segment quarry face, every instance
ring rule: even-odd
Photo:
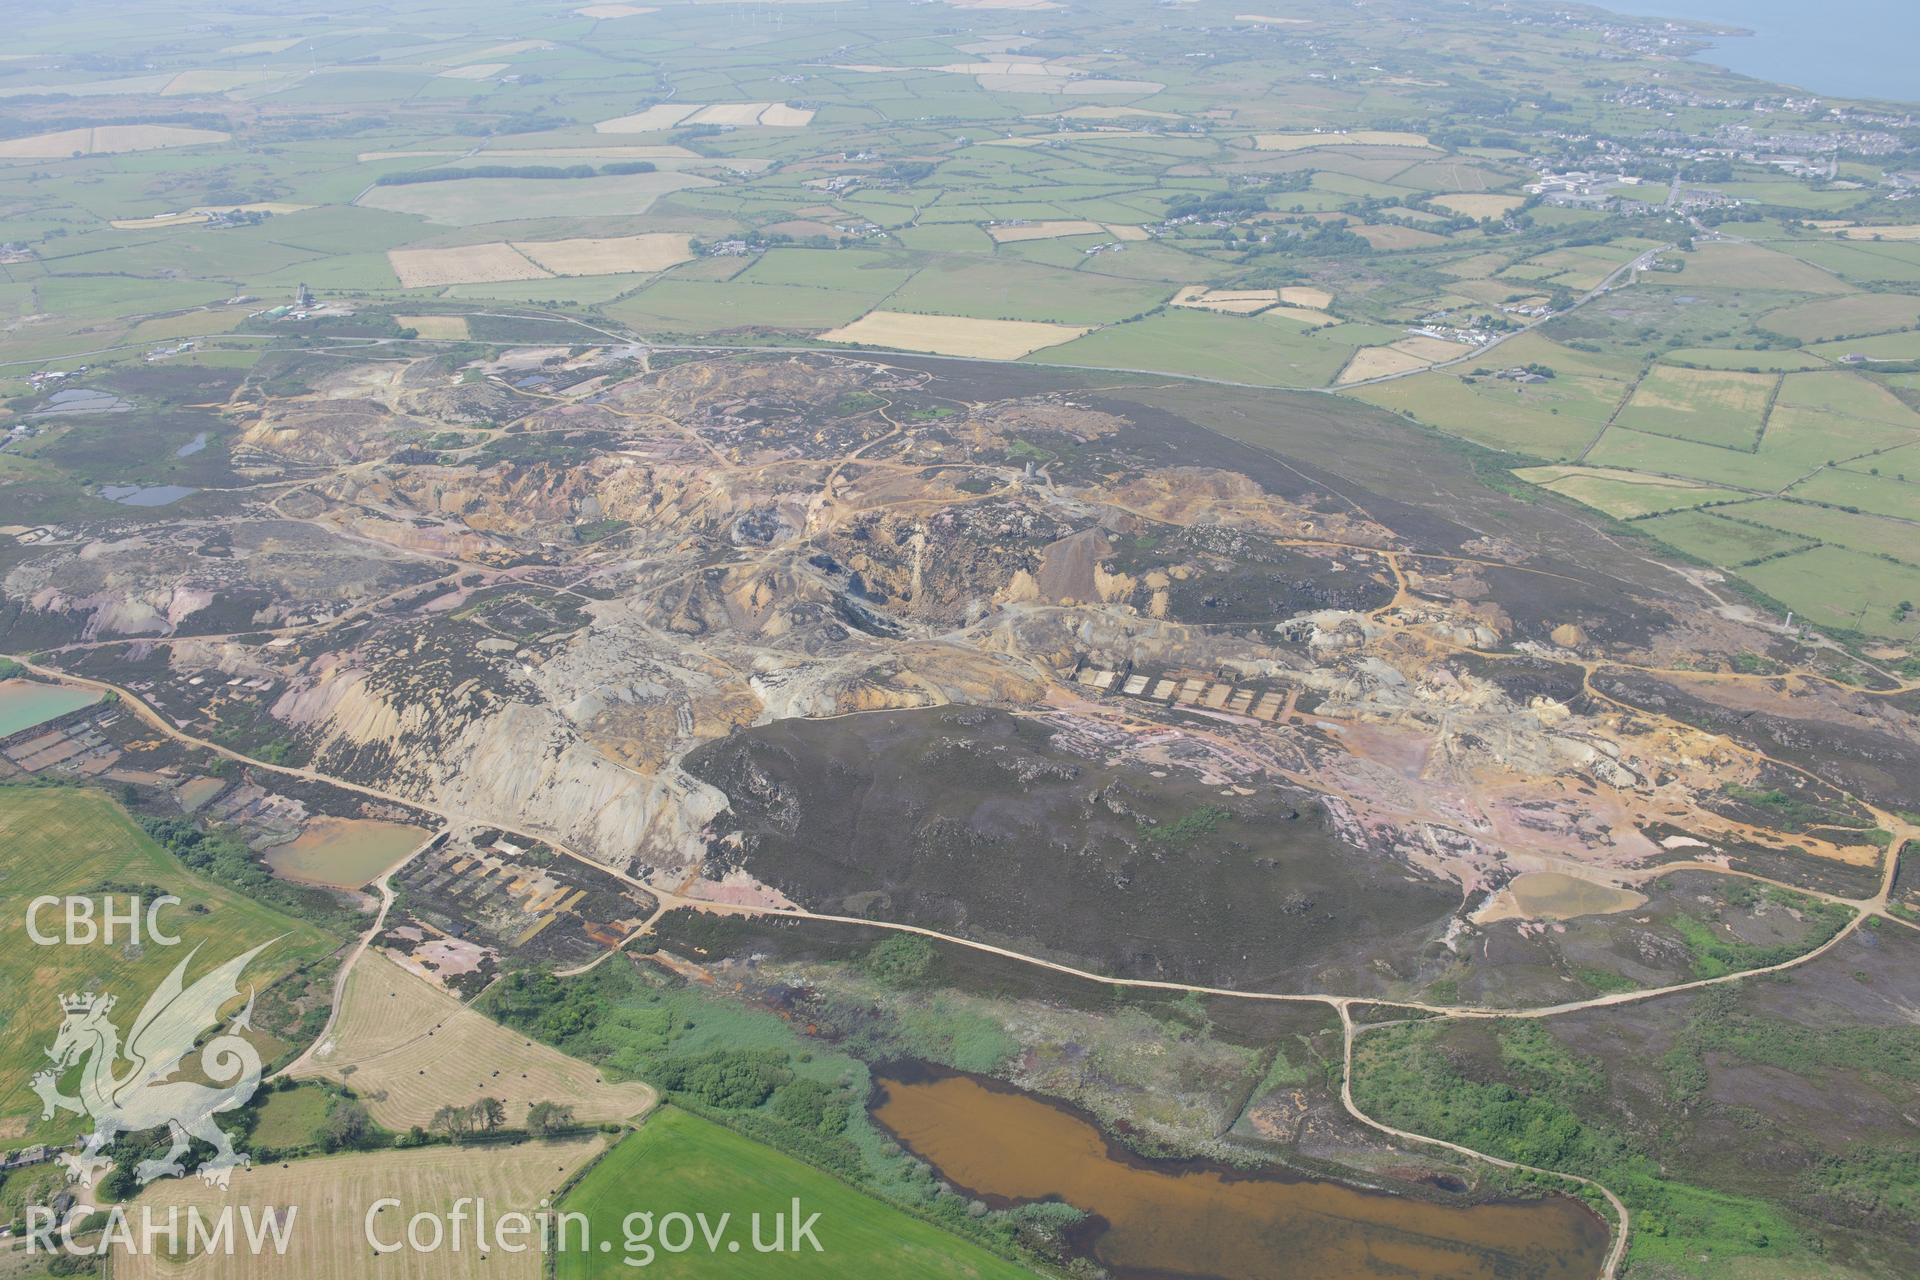
[[[1454,482],[1443,459],[1421,477],[1397,473],[1390,425],[1373,412],[1306,395],[1235,404],[1229,391],[845,355],[698,355],[560,350],[464,366],[443,359],[299,365],[234,390],[222,411],[238,483],[185,511],[47,526],[13,553],[0,580],[10,646],[129,689],[189,732],[476,824],[507,824],[681,896],[915,921],[1125,972],[1257,985],[1310,981],[1380,991],[1492,941],[1562,945],[1502,916],[1518,876],[1555,876],[1629,901],[1676,860],[1754,869],[1836,893],[1866,893],[1875,875],[1877,806],[1920,808],[1915,772],[1883,764],[1920,737],[1915,705],[1836,680],[1731,678],[1736,657],[1778,644],[1689,581],[1560,512]],[[1816,742],[1864,801],[1782,758],[1780,744]],[[584,390],[522,395],[507,378],[530,358]]]

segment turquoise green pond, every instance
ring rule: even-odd
[[[0,680],[0,740],[98,701],[100,695],[89,691],[16,679]]]

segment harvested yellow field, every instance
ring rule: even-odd
[[[997,320],[917,314],[875,310],[849,324],[817,335],[825,341],[865,344],[956,356],[1009,360],[1083,336],[1091,327],[1038,322]]]
[[[231,137],[227,132],[170,125],[109,125],[67,130],[0,141],[0,159],[56,159],[78,154],[110,154],[226,142]]]
[[[1499,217],[1517,208],[1525,202],[1525,197],[1512,195],[1496,195],[1476,193],[1455,193],[1431,196],[1431,203],[1457,214],[1478,219]]]
[[[458,315],[399,315],[394,318],[400,326],[413,329],[423,338],[464,340],[470,336],[466,318]]]
[[[388,251],[389,264],[404,288],[412,288],[546,278],[551,274],[530,260],[505,241],[438,249],[396,249]]]
[[[589,5],[573,10],[576,15],[599,20],[615,19],[642,15],[657,12],[655,8],[614,3]]]
[[[1430,363],[1389,347],[1375,346],[1359,349],[1336,378],[1336,385],[1345,385],[1373,378],[1408,372],[1424,368]]]
[[[796,108],[784,103],[775,103],[767,106],[757,119],[760,127],[793,128],[804,127],[812,121],[815,113],[812,109]]]
[[[464,80],[481,80],[489,78],[507,69],[508,63],[481,63],[447,69],[439,72],[440,77]]]
[[[1183,286],[1169,303],[1174,306],[1226,313],[1249,315],[1263,311],[1280,303],[1280,292],[1276,289],[1250,290],[1214,290],[1202,285]]]
[[[991,226],[984,229],[998,243],[1010,243],[1070,236],[1104,234],[1104,224],[1083,220],[1053,220],[1012,225]]]
[[[1325,147],[1358,146],[1405,147],[1434,149],[1426,137],[1415,133],[1394,131],[1358,130],[1296,133],[1262,133],[1254,136],[1257,149],[1271,151],[1294,151]]]
[[[649,107],[641,112],[596,123],[595,131],[605,133],[634,133],[664,130],[676,126],[699,108],[693,104],[662,103]]]
[[[539,1280],[547,1259],[540,1250],[489,1249],[476,1269],[474,1249],[410,1250],[387,1259],[392,1274],[373,1264],[365,1220],[376,1201],[392,1198],[403,1204],[375,1219],[382,1242],[403,1240],[407,1219],[422,1211],[445,1217],[462,1197],[482,1198],[495,1222],[501,1213],[533,1213],[556,1194],[567,1178],[604,1150],[607,1138],[593,1137],[486,1147],[484,1156],[472,1156],[441,1146],[347,1154],[241,1169],[234,1173],[230,1191],[211,1186],[196,1178],[161,1179],[140,1194],[139,1204],[155,1206],[163,1223],[169,1206],[198,1208],[210,1223],[233,1204],[236,1234],[248,1208],[262,1221],[267,1210],[298,1205],[285,1253],[237,1247],[230,1252],[214,1250],[183,1262],[157,1247],[114,1257],[110,1267],[117,1280],[357,1280],[371,1274],[390,1274],[410,1280],[452,1280],[483,1273],[491,1280]],[[510,1112],[510,1124],[524,1118]]]
[[[1343,323],[1339,318],[1328,312],[1315,308],[1289,306],[1283,304],[1266,309],[1260,313],[1263,318],[1282,318],[1308,325],[1334,325]]]
[[[1387,346],[1365,347],[1356,352],[1335,381],[1338,386],[1370,379],[1422,370],[1439,360],[1466,353],[1470,348],[1434,339],[1414,338]]]
[[[1264,25],[1310,25],[1309,20],[1300,18],[1272,16],[1257,14],[1240,14],[1235,17],[1234,22]]]
[[[1188,285],[1181,288],[1167,305],[1222,313],[1246,315],[1279,315],[1305,323],[1322,324],[1339,322],[1338,318],[1324,310],[1332,302],[1332,294],[1322,289],[1304,286],[1245,290],[1213,289],[1203,285]]]
[[[233,206],[198,206],[189,210],[158,215],[149,218],[112,220],[110,225],[116,229],[127,230],[151,229],[203,223],[208,215],[217,212],[258,212],[279,215],[303,211],[313,206],[277,202],[257,202]]]
[[[1845,238],[1859,240],[1909,241],[1920,240],[1920,223],[1884,226],[1849,226],[1837,228]]]
[[[689,235],[675,233],[646,233],[631,236],[599,239],[586,238],[539,242],[515,242],[511,247],[542,268],[556,275],[575,276],[657,272],[693,258]]]
[[[623,237],[521,242],[491,242],[441,249],[398,249],[388,251],[389,262],[404,288],[415,288],[547,278],[553,276],[585,276],[657,272],[692,258],[688,235],[676,233],[646,233]]]
[[[1436,338],[1415,335],[1389,345],[1395,349],[1423,360],[1434,362],[1452,359],[1469,353],[1474,349],[1467,344],[1451,342]]]
[[[376,950],[368,950],[352,970],[337,1024],[298,1074],[333,1079],[353,1088],[380,1124],[398,1130],[426,1124],[442,1105],[466,1105],[486,1095],[505,1101],[510,1118],[519,1120],[532,1102],[551,1100],[572,1104],[577,1119],[589,1123],[626,1119],[650,1110],[657,1096],[645,1083],[607,1083],[595,1068],[499,1025]]]

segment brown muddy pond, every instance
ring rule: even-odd
[[[873,1116],[889,1133],[964,1193],[998,1204],[1061,1200],[1094,1215],[1080,1243],[1084,1252],[1123,1280],[1190,1278],[1317,1280],[1592,1280],[1601,1270],[1609,1238],[1607,1226],[1579,1201],[1561,1195],[1535,1201],[1444,1204],[1279,1174],[1251,1175],[1196,1161],[1147,1161],[1110,1143],[1092,1121],[1076,1112],[990,1081],[914,1065],[877,1075]]]

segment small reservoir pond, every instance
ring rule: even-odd
[[[96,702],[101,698],[98,693],[74,687],[48,684],[16,678],[0,680],[0,738],[5,738]]]
[[[1589,1208],[1569,1196],[1452,1205],[1280,1173],[1248,1174],[1203,1161],[1147,1161],[1109,1142],[1093,1121],[1076,1112],[993,1081],[913,1064],[896,1064],[877,1076],[872,1112],[879,1124],[956,1188],[996,1205],[1060,1199],[1093,1215],[1078,1241],[1083,1251],[1122,1280],[1219,1277],[1234,1280],[1382,1280],[1418,1276],[1426,1280],[1487,1280],[1521,1275],[1536,1280],[1589,1280],[1599,1273],[1609,1241],[1608,1228]]]

